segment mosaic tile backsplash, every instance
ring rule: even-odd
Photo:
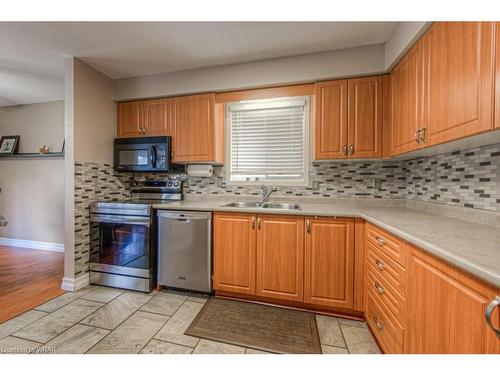
[[[273,196],[287,197],[362,198],[393,198],[415,200],[491,211],[500,213],[500,144],[488,146],[407,161],[399,160],[359,162],[312,162],[310,170],[309,187],[280,187]],[[130,198],[129,189],[132,174],[116,173],[111,165],[82,162],[76,162],[75,167],[75,213],[76,277],[88,270],[89,228],[89,202],[101,200],[126,200]],[[220,177],[190,177],[179,175],[185,179],[184,192],[187,197],[191,194],[244,195],[261,195],[260,186],[242,186],[226,185]],[[374,187],[373,179],[380,180],[380,187]],[[319,190],[313,190],[313,182],[319,182]],[[155,174],[149,178],[161,178],[167,176]]]

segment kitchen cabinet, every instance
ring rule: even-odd
[[[222,151],[215,146],[220,144],[218,137],[222,137],[223,130],[216,126],[214,111],[215,103],[215,94],[205,94],[201,95],[196,95],[179,97],[176,101],[175,122],[174,141],[173,139],[174,159],[178,162],[216,162],[220,161],[220,154]]]
[[[495,110],[495,114],[494,121],[495,128],[500,128],[500,22],[496,22],[495,25],[495,58],[495,96],[494,94],[495,101],[494,106]]]
[[[391,73],[390,88],[391,86],[391,122],[392,144],[392,154],[395,155],[415,150],[421,147],[419,142],[417,130],[422,127],[423,109],[423,50],[422,41],[419,41],[403,58]]]
[[[493,97],[494,74],[493,69],[494,34],[494,24],[490,22],[435,22],[423,37],[425,66],[424,89],[424,101],[423,140],[426,144],[432,145],[465,137],[492,129]]]
[[[382,157],[383,97],[382,76],[315,83],[316,106],[315,129],[315,160]]]
[[[382,76],[366,77],[348,80],[348,158],[373,158],[382,156],[383,96]]]
[[[496,290],[461,271],[421,251],[413,246],[409,246],[410,250],[409,265],[409,282],[407,292],[408,314],[406,323],[405,348],[405,353],[500,353],[500,339],[496,337],[493,331],[487,324],[485,318],[485,309],[495,296],[500,294],[500,290]],[[498,327],[499,316],[498,311],[493,311],[497,313],[494,318]]]
[[[347,79],[337,81],[315,83],[315,99],[316,103],[315,122],[315,160],[330,159],[339,159],[347,157],[348,133],[348,107],[347,103],[348,99],[347,93],[348,87]]]
[[[354,219],[347,219],[307,217],[306,222],[304,269],[304,302],[311,304],[348,309],[353,309],[354,289],[353,285],[354,279]]]
[[[135,137],[143,135],[143,101],[134,101],[132,102],[125,102],[117,104],[117,138],[131,137]]]
[[[226,213],[216,212],[214,215],[213,239],[214,251],[214,273],[213,286],[215,290],[232,292],[242,294],[255,295],[256,246],[256,216],[249,214]]]
[[[303,269],[304,249],[304,217],[277,215],[258,215],[257,220],[257,236],[256,295],[263,297],[293,301],[303,301],[303,279],[304,273]]]

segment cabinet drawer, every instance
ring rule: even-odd
[[[371,224],[367,224],[366,233],[366,237],[368,241],[376,247],[380,249],[392,258],[397,262],[406,268],[407,260],[405,248],[405,242],[386,231],[379,228]]]
[[[366,301],[366,319],[378,341],[386,353],[391,354],[398,354],[403,353],[404,333],[404,328],[399,323],[396,318],[393,317],[391,313],[385,310],[377,300],[370,288],[367,288]]]
[[[366,246],[367,256],[366,260],[369,265],[373,266],[374,273],[377,277],[381,278],[391,285],[392,287],[404,297],[405,293],[405,281],[406,273],[405,269],[394,260],[382,251],[371,244],[371,242],[366,242]]]
[[[366,280],[367,288],[371,290],[375,298],[379,302],[381,306],[386,307],[397,319],[404,327],[405,321],[405,302],[403,297],[393,288],[391,284],[387,282],[378,275],[377,272],[371,264],[366,263]]]

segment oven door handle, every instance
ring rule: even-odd
[[[90,222],[95,223],[108,223],[123,224],[140,225],[148,227],[151,225],[149,217],[133,216],[126,216],[128,217],[113,215],[91,214],[90,218]]]

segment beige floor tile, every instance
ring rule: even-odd
[[[107,303],[114,299],[120,295],[125,292],[125,290],[110,288],[100,286],[96,286],[96,288],[82,296],[81,298],[88,300],[105,303]]]
[[[160,292],[144,305],[139,310],[160,314],[172,316],[184,302],[188,296],[166,292]]]
[[[35,308],[37,310],[46,312],[51,313],[62,307],[87,294],[93,291],[97,286],[88,286],[75,292],[67,292],[45,303],[40,305]]]
[[[342,325],[341,328],[344,335],[348,350],[352,354],[376,354],[380,352],[371,333],[369,332],[368,328],[364,328],[345,325]]]
[[[0,340],[0,354],[26,354],[30,353],[42,344],[36,342],[12,336],[8,336]]]
[[[137,311],[112,332],[90,350],[88,353],[128,354],[139,353],[141,350],[167,321],[170,317],[141,311]]]
[[[125,292],[88,317],[80,322],[84,324],[106,329],[114,329],[137,310],[145,303],[153,297],[143,293],[129,292]]]
[[[185,330],[186,330],[203,306],[202,304],[190,301],[186,301],[175,313],[162,328],[155,337],[157,339],[191,347],[195,347],[200,339],[195,337],[184,335]]]
[[[209,340],[201,339],[198,344],[194,349],[193,354],[245,354],[245,348],[243,347],[228,344]]]
[[[316,315],[316,320],[321,344],[342,347],[346,348],[346,344],[343,337],[338,320],[334,317],[321,315]]]
[[[145,354],[189,354],[193,352],[193,348],[166,342],[154,339],[152,339],[142,350],[140,353]]]
[[[78,299],[52,313],[47,315],[13,334],[13,336],[24,338],[42,343],[46,343],[60,334],[90,314],[94,312],[102,306],[102,304],[97,302]]]
[[[337,318],[339,322],[339,324],[344,325],[348,325],[358,327],[367,327],[367,325],[366,321],[359,321],[350,319],[342,318]]]
[[[26,312],[5,322],[0,325],[0,339],[6,337],[32,323],[37,320],[42,318],[49,313],[34,310],[30,310]]]
[[[344,348],[334,347],[336,346],[325,345],[321,345],[323,354],[349,354],[348,350]]]
[[[110,331],[105,329],[88,326],[80,324],[77,324],[70,328],[40,348],[43,350],[47,348],[46,353],[71,354],[82,354],[87,351],[107,335]]]
[[[245,354],[274,354],[272,353],[255,349],[251,348],[245,348]]]

